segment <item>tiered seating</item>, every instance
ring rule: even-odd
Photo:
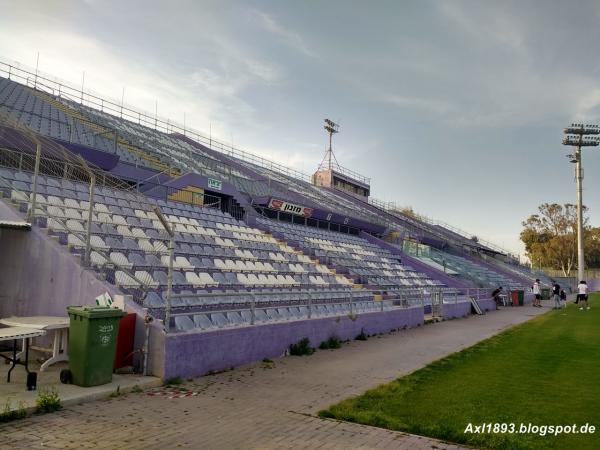
[[[186,308],[197,312],[213,308],[247,308],[252,299],[250,292],[269,292],[268,296],[258,296],[255,302],[258,307],[273,305],[284,307],[305,302],[307,292],[320,302],[347,302],[351,298],[357,302],[356,311],[370,311],[372,306],[359,306],[366,302],[372,302],[373,295],[363,290],[352,290],[346,278],[332,274],[324,265],[316,264],[309,258],[261,231],[247,226],[243,223],[216,209],[195,207],[188,204],[151,199],[140,194],[99,187],[95,194],[91,228],[91,262],[93,267],[107,279],[151,308],[163,308],[166,295],[169,242],[152,208],[158,204],[176,232],[173,282],[174,292],[183,295],[172,300],[175,308]],[[36,216],[43,218],[38,222],[75,253],[82,253],[85,246],[88,209],[88,185],[76,181],[39,176]],[[10,169],[0,169],[4,196],[8,196],[25,211],[31,190],[31,174]],[[195,293],[226,292],[231,296],[210,298],[194,297]],[[294,314],[281,318],[300,317],[294,309]]]
[[[307,254],[315,257],[324,262],[330,267],[341,273],[346,273],[358,283],[365,284],[369,287],[390,290],[428,286],[443,286],[443,284],[420,273],[401,263],[398,258],[388,251],[357,236],[314,228],[274,221],[259,217],[258,222],[265,226],[276,236],[280,236],[288,242],[299,246]]]
[[[408,230],[412,236],[426,236],[460,245],[468,244],[473,245],[473,241],[446,228],[393,211],[386,211],[340,192],[316,186],[287,172],[265,167],[215,151],[201,148],[177,136],[154,129],[81,104],[75,101],[37,91],[8,79],[0,78],[0,112],[8,114],[12,119],[42,135],[89,146],[106,152],[118,154],[122,162],[143,166],[167,173],[181,173],[189,171],[229,181],[241,192],[254,196],[272,196],[314,207],[324,207],[329,210],[401,231]],[[509,267],[504,268],[528,279],[541,276],[521,267]],[[258,285],[254,277],[241,277],[240,283],[245,286]],[[376,274],[354,273],[355,276],[376,277]],[[267,275],[267,284],[276,285]],[[248,270],[252,275],[259,270]],[[78,227],[72,221],[71,226]],[[270,274],[266,270],[263,275]],[[256,278],[264,283],[264,279]],[[376,269],[372,267],[364,270]]]
[[[502,286],[506,289],[518,288],[521,285],[514,280],[499,273],[477,264],[459,256],[439,251],[428,246],[425,251],[418,255],[412,255],[423,262],[439,270],[442,270],[450,274],[454,274],[472,281],[476,283],[479,287],[495,287]]]

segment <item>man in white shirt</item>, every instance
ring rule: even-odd
[[[541,307],[541,297],[540,280],[536,279],[532,287],[533,293],[535,296],[535,298],[533,302],[533,306],[536,307]]]
[[[578,290],[577,301],[580,305],[580,310],[584,310],[584,307],[583,302],[585,302],[585,309],[589,310],[590,308],[589,304],[588,303],[588,287],[586,281],[581,280],[578,286]]]

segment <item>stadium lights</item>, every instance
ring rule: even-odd
[[[596,147],[600,145],[600,125],[577,123],[574,123],[563,129],[564,137],[561,144],[565,145],[575,147],[575,153],[567,155],[571,163],[576,164],[575,168],[577,197],[577,238],[578,260],[578,280],[583,280],[585,266],[583,243],[583,233],[582,192],[583,175],[581,151],[582,147]]]
[[[325,161],[328,160],[328,169],[332,171],[332,160],[333,158],[338,166],[339,166],[335,157],[332,150],[332,138],[333,134],[339,133],[339,124],[336,123],[327,118],[323,120],[325,124],[324,129],[328,132],[329,136],[329,147],[319,167],[320,169]]]

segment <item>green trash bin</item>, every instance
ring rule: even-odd
[[[67,308],[70,319],[69,338],[69,366],[71,374],[71,382],[76,385],[85,387],[105,384],[111,382],[116,348],[116,342],[120,319],[125,315],[124,311],[116,308],[100,306],[72,306]]]
[[[519,290],[518,292],[518,296],[519,306],[523,306],[524,304],[524,290]]]

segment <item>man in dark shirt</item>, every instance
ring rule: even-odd
[[[554,282],[552,290],[552,292],[554,303],[554,309],[559,309],[561,308],[560,295],[561,289],[559,284],[555,282]]]
[[[500,286],[492,292],[492,296],[498,306],[500,306],[502,305],[502,301],[500,295],[502,292],[502,286]]]

